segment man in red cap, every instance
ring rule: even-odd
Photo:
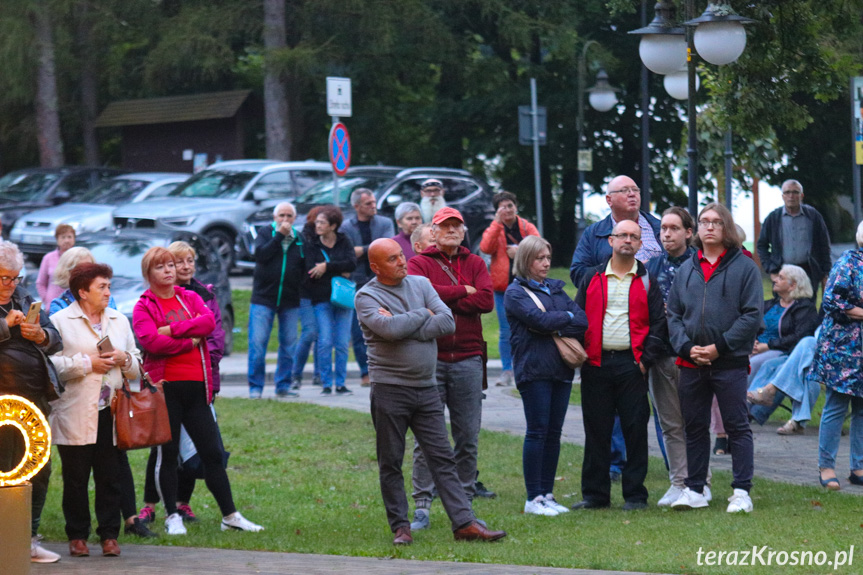
[[[492,283],[485,262],[462,245],[466,231],[462,215],[455,208],[445,207],[436,212],[432,220],[434,244],[408,261],[408,274],[427,277],[441,299],[452,311],[456,326],[455,333],[438,338],[436,379],[442,402],[449,409],[458,475],[467,496],[472,501],[476,494],[477,458],[484,383],[484,366],[485,344],[482,334],[481,314],[491,312],[494,307]],[[421,450],[415,446],[412,482],[414,491],[415,513],[412,530],[422,529],[429,525],[429,513],[434,485],[433,479]]]

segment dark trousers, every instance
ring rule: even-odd
[[[545,380],[517,384],[522,401],[527,426],[523,448],[523,471],[528,500],[532,500],[538,496],[553,493],[554,483],[560,452],[560,439],[572,389],[572,383]]]
[[[2,426],[0,430],[0,470],[8,472],[17,467],[25,455],[25,447],[24,440],[19,430],[11,426]],[[42,511],[46,500],[49,487],[49,481],[51,474],[51,460],[49,459],[40,471],[29,480],[32,486],[31,499],[31,536],[36,536],[40,525]],[[47,409],[42,412],[47,414]]]
[[[748,417],[746,394],[748,386],[748,369],[744,367],[728,369],[694,368],[681,367],[678,391],[685,428],[688,475],[684,485],[701,494],[706,481],[710,457],[710,436],[709,429],[712,398],[716,396],[723,424],[727,433],[732,461],[733,480],[731,487],[750,491],[754,472],[753,451],[753,437]]]
[[[394,533],[399,527],[409,527],[408,506],[402,469],[405,450],[406,435],[408,428],[412,430],[424,454],[443,505],[451,521],[453,531],[465,526],[475,520],[470,503],[459,480],[453,451],[448,439],[443,407],[437,386],[417,387],[371,383],[371,414],[376,433],[376,447],[382,496],[390,528]]]
[[[599,505],[610,504],[610,486],[609,469],[611,449],[611,441],[615,412],[619,415],[626,448],[627,460],[622,472],[622,489],[624,500],[631,502],[647,502],[648,492],[644,485],[648,467],[647,426],[649,421],[648,384],[629,350],[609,352],[603,352],[601,368],[585,364],[582,368],[582,406],[585,435],[585,446],[582,476],[583,499]]]
[[[367,349],[360,325],[357,317],[356,310],[353,310],[351,317],[351,335],[352,345],[356,360],[362,376],[369,375]],[[358,290],[361,286],[357,286]]]
[[[158,448],[153,447],[150,452],[147,463],[144,490],[144,499],[145,503],[158,503],[160,499],[155,480],[155,470],[158,457]],[[177,472],[177,501],[188,503],[191,499],[197,478],[196,473],[185,467],[179,466]]]
[[[113,443],[113,420],[109,409],[105,408],[99,411],[96,444],[80,445],[57,445],[62,463],[63,490],[62,507],[66,524],[65,529],[68,540],[87,539],[91,529],[91,519],[89,505],[88,486],[91,470],[95,486],[95,511],[98,524],[96,531],[102,541],[110,539],[117,539],[121,524],[120,500],[121,502],[119,452]]]
[[[160,497],[168,515],[175,513],[178,494],[178,466],[180,431],[180,426],[183,425],[193,442],[204,466],[205,482],[220,508],[222,515],[226,516],[236,511],[232,496],[231,487],[223,462],[223,456],[215,421],[206,400],[206,394],[203,383],[199,381],[176,381],[164,383],[164,388],[172,435],[171,442],[158,447],[155,475]]]

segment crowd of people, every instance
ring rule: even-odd
[[[571,510],[609,508],[613,482],[620,480],[625,511],[647,508],[648,426],[652,407],[671,486],[656,504],[679,509],[707,508],[712,499],[710,431],[722,433],[713,451],[731,454],[733,474],[727,512],[750,512],[754,464],[751,422],[763,424],[786,397],[791,399],[791,418],[777,432],[790,436],[803,432],[823,384],[828,392],[820,427],[819,482],[829,490],[840,489],[835,460],[844,419],[851,405],[851,483],[863,485],[863,250],[850,250],[831,266],[829,237],[821,214],[803,202],[802,185],[793,179],[782,184],[784,205],[767,216],[757,243],[758,259],[773,281],[773,295],[764,297],[760,271],[729,211],[719,203],[706,204],[695,219],[684,208],[670,207],[659,220],[641,208],[641,192],[631,178],[619,175],[609,182],[605,196],[612,213],[583,232],[573,256],[569,275],[578,292],[574,300],[564,291],[565,281],[548,278],[553,247],[518,213],[515,195],[502,191],[494,196],[495,217],[479,242],[491,265],[470,251],[463,215],[446,204],[444,184],[433,178],[421,184],[421,203],[403,203],[396,211],[396,224],[376,214],[374,192],[360,188],[351,193],[352,217],[331,205],[312,209],[302,230],[294,226],[297,210],[289,202],[274,206],[272,225],[258,231],[249,320],[248,386],[250,399],[263,397],[267,344],[278,317],[278,356],[274,380],[277,398],[296,397],[312,346],[315,378],[325,396],[347,395],[347,358],[352,344],[363,386],[369,386],[383,502],[395,545],[411,544],[414,532],[430,527],[433,498],[440,497],[457,540],[499,541],[507,533],[491,529],[473,513],[473,498],[495,496],[478,479],[479,433],[488,375],[481,315],[497,311],[502,372],[496,385],[517,387],[526,420],[523,454],[526,514],[554,516],[571,511],[553,497],[561,436],[577,367],[561,349],[562,342],[577,340],[583,348],[580,370],[585,439],[581,499]],[[87,482],[93,474],[97,531],[104,556],[119,556],[118,532],[150,538],[158,504],[164,505],[166,534],[185,535],[184,523],[198,520],[189,504],[197,477],[202,477],[220,507],[222,530],[262,531],[236,510],[213,399],[220,389],[219,366],[225,339],[214,289],[195,280],[195,251],[185,242],[150,249],[142,259],[142,276],[149,287],[135,305],[132,324],[117,310],[110,293],[112,270],[75,243],[75,230],[59,225],[56,250],[44,258],[37,285],[44,304],[37,321],[25,321],[32,299],[19,285],[24,258],[14,243],[0,242],[0,354],[0,392],[22,395],[48,414],[62,463],[62,505],[70,556],[87,556],[91,523]],[[124,381],[144,374],[163,383],[173,440],[151,450],[146,472],[143,509],[136,511],[134,478],[125,453],[117,448],[109,403]],[[33,479],[32,561],[53,562],[60,556],[39,545],[38,529],[51,471],[50,462]],[[414,432],[412,521],[401,469],[408,427]],[[0,435],[0,464],[15,461],[15,442]],[[824,288],[821,312],[815,306],[818,288]],[[444,411],[449,411],[452,441],[446,429]],[[863,223],[856,240],[863,249]]]

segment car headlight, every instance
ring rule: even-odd
[[[190,225],[195,221],[196,217],[194,216],[182,216],[184,217],[162,218],[159,220],[166,225],[181,227],[186,227]]]

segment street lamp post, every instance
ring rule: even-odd
[[[667,0],[659,0],[655,7],[656,17],[650,25],[630,32],[642,36],[639,48],[641,58],[646,67],[658,74],[669,74],[679,71],[686,63],[688,76],[688,142],[687,146],[688,166],[689,210],[693,216],[697,216],[698,204],[697,174],[698,164],[696,125],[697,113],[695,97],[696,93],[696,66],[692,56],[695,49],[705,61],[718,65],[724,65],[735,61],[745,49],[746,35],[743,25],[754,21],[735,14],[728,4],[709,2],[706,11],[696,19],[694,0],[685,0],[686,30],[674,25],[674,6]]]
[[[616,92],[620,89],[612,87],[609,83],[607,73],[601,68],[597,74],[595,86],[585,90],[586,60],[587,51],[593,45],[598,43],[594,40],[588,40],[583,47],[578,62],[578,103],[577,126],[578,152],[586,151],[584,129],[584,92],[589,93],[589,102],[592,108],[601,112],[607,112],[617,104]],[[579,161],[577,165],[578,171],[579,201],[581,212],[580,232],[586,228],[585,175]]]

